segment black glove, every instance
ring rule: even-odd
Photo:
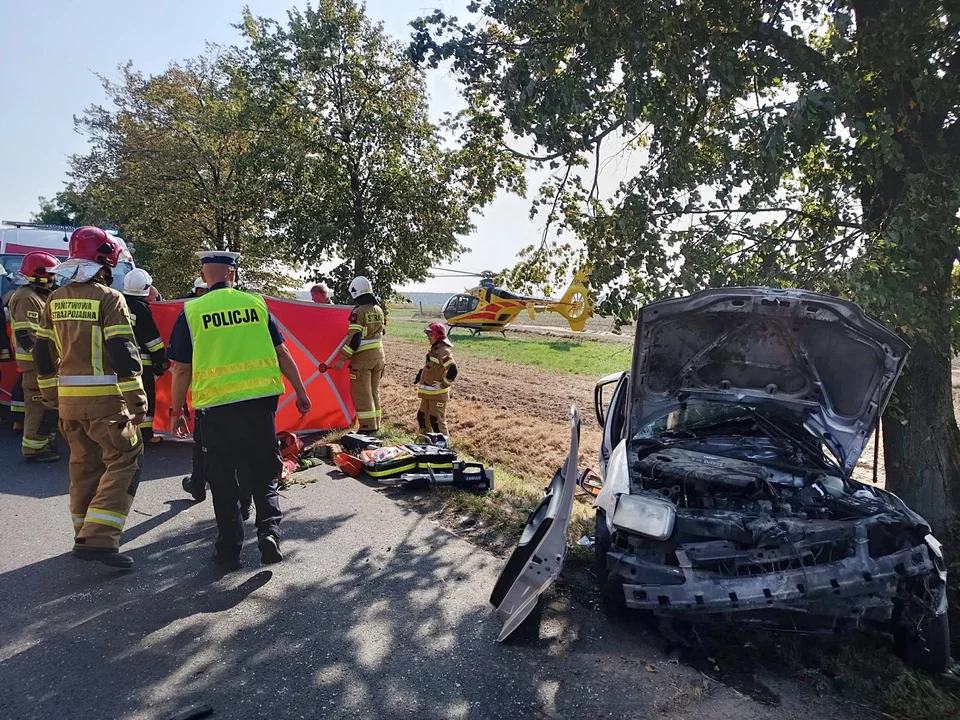
[[[155,376],[159,378],[168,370],[171,364],[169,360],[166,360],[160,363],[155,363],[153,366],[153,371]]]
[[[420,382],[422,375],[423,369],[419,370],[415,378],[414,383],[415,385],[420,383]]]

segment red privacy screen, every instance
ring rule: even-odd
[[[302,419],[296,408],[294,392],[285,380],[286,393],[280,399],[277,416],[277,430],[290,432],[347,428],[353,423],[355,413],[349,390],[349,370],[345,368],[339,371],[330,370],[322,374],[317,370],[320,363],[332,364],[336,358],[336,352],[346,336],[350,311],[349,307],[307,303],[266,297],[267,306],[284,337],[288,348],[297,364],[313,405],[311,412]],[[152,311],[164,342],[168,344],[174,324],[184,305],[184,300],[150,304]],[[169,408],[170,404],[171,372],[167,372],[157,383],[157,406],[154,428],[161,432],[170,430]],[[19,374],[15,363],[0,363],[0,403],[9,404],[11,391]]]
[[[329,370],[322,374],[317,370],[320,363],[333,364],[340,345],[346,336],[349,323],[350,307],[324,305],[265,297],[267,306],[285,339],[286,345],[296,362],[313,405],[310,413],[302,418],[295,406],[295,395],[285,379],[286,393],[280,398],[277,416],[277,430],[291,432],[346,428],[354,422],[354,408],[349,389],[349,370],[345,368],[339,371]],[[165,343],[168,343],[175,322],[183,308],[184,300],[150,304],[153,315]],[[167,372],[157,383],[157,408],[154,426],[157,431],[170,431],[170,421],[168,413],[170,405],[171,373]]]

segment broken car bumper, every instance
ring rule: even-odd
[[[802,555],[793,554],[793,567],[741,576],[710,571],[699,567],[705,557],[713,564],[726,562],[733,567],[747,554],[724,542],[689,543],[679,546],[675,552],[680,566],[660,564],[630,553],[610,552],[607,557],[607,569],[621,578],[627,608],[652,610],[659,614],[680,615],[747,612],[768,609],[794,610],[857,620],[879,614],[888,616],[900,582],[908,578],[939,573],[936,560],[928,545],[923,544],[879,557],[870,557],[865,537],[849,557],[825,564],[803,564]],[[776,550],[752,551],[754,567],[787,562],[787,554]],[[946,608],[945,598],[933,608],[936,615]]]

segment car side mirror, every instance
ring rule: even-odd
[[[593,497],[597,497],[602,489],[603,485],[603,479],[594,471],[588,468],[583,471],[578,478],[577,485],[585,492]]]

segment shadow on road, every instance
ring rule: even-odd
[[[69,495],[69,447],[63,438],[57,439],[61,462],[49,464],[29,464],[20,457],[19,440],[10,436],[4,426],[0,441],[0,494],[13,495],[42,499]],[[141,482],[148,482],[168,478],[172,475],[189,474],[192,466],[192,443],[174,442],[166,442],[146,448],[144,455]]]
[[[201,520],[132,552],[139,566],[125,575],[63,555],[0,575],[0,593],[6,609],[0,624],[0,684],[18,690],[0,694],[0,717],[20,718],[83,717],[163,717],[192,704],[211,704],[219,716],[236,718],[349,716],[492,717],[483,708],[495,696],[506,717],[526,717],[537,688],[528,685],[536,670],[512,651],[503,654],[503,673],[475,672],[479,648],[490,651],[494,629],[482,598],[458,598],[466,573],[441,552],[452,536],[434,528],[425,544],[406,541],[385,549],[374,541],[343,556],[350,559],[335,572],[312,572],[310,567],[324,551],[325,538],[350,519],[349,513],[321,520],[300,521],[293,510],[284,525],[287,561],[271,572],[260,568],[254,547],[245,548],[244,560],[251,569],[224,575],[208,562],[211,522]],[[472,553],[465,559],[472,567],[487,561],[485,553]],[[463,600],[472,606],[465,612],[452,612]]]

